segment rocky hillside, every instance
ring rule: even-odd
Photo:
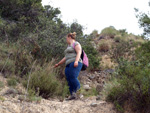
[[[100,61],[100,65],[96,70],[90,71],[84,71],[80,73],[79,79],[81,83],[81,88],[79,92],[78,93],[78,100],[69,101],[65,101],[65,99],[63,98],[56,98],[58,97],[45,99],[37,96],[29,97],[27,93],[25,88],[22,85],[22,83],[17,82],[17,85],[14,81],[8,82],[9,78],[5,78],[7,77],[2,73],[0,75],[0,113],[116,113],[116,111],[113,104],[105,101],[105,97],[102,93],[103,88],[105,85],[106,81],[108,81],[115,70],[115,68],[118,64],[117,60],[120,57],[128,58],[132,58],[133,54],[130,54],[135,47],[140,44],[144,42],[144,40],[140,37],[135,36],[130,34],[130,35],[126,34],[125,36],[114,34],[116,35],[107,35],[103,33],[101,34],[96,34],[92,42],[93,45],[99,53]],[[15,87],[14,86],[8,84],[16,84]],[[6,74],[7,70],[5,70],[5,74]],[[126,110],[127,113],[130,112]],[[135,46],[132,45],[137,45]],[[10,77],[10,72],[9,75]]]
[[[125,29],[121,30],[116,30],[114,27],[110,26],[111,27],[106,27],[106,28],[102,30],[100,34],[97,31],[93,31],[89,37],[92,38],[92,41],[91,41],[94,48],[96,48],[99,53],[100,63],[99,70],[115,69],[115,68],[118,64],[118,62],[120,58],[129,59],[129,60],[133,59],[134,55],[134,50],[137,48],[146,41],[142,36],[138,36],[130,33],[131,34],[127,33]]]
[[[2,87],[1,85],[0,92],[0,113],[116,113],[115,110],[114,106],[110,103],[107,102],[102,99],[100,95],[96,96],[85,97],[82,93],[79,93],[78,96],[79,97],[77,100],[69,101],[65,101],[65,99],[50,99],[52,98],[46,99],[41,99],[35,98],[31,100],[31,99],[26,98],[26,89],[24,89],[19,83],[15,88],[7,86],[7,78],[2,77],[2,74],[0,77],[0,81],[4,83]],[[108,72],[100,72],[102,73],[97,72],[90,74],[86,72],[81,72],[80,74],[80,78],[81,82],[83,85],[83,89],[87,91],[91,89],[92,87],[96,87],[97,85],[97,90],[100,92],[102,89],[106,76]]]

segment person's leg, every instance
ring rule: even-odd
[[[73,89],[73,87],[70,80],[70,69],[68,64],[65,69],[65,73],[66,77],[68,83],[69,89],[70,94],[72,95]]]
[[[70,64],[71,69],[70,73],[71,77],[70,76],[70,81],[72,85],[72,89],[73,87],[72,91],[76,93],[77,90],[80,89],[80,83],[78,79],[78,77],[82,67],[82,63],[79,62],[78,65],[78,67],[74,67],[74,62]]]

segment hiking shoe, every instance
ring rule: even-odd
[[[68,98],[65,100],[69,101],[67,100],[72,100],[77,99],[76,93],[72,93],[72,95]]]

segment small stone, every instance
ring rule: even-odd
[[[95,70],[94,74],[98,74]]]
[[[20,95],[18,98],[18,100],[22,101],[26,99],[25,98],[23,95]]]
[[[16,94],[18,94],[18,91],[16,89],[10,88],[8,89],[7,89],[3,95]]]
[[[80,94],[79,97],[81,99],[84,97],[83,94]]]
[[[96,100],[100,100],[100,96],[98,96],[97,95]]]
[[[96,77],[94,76],[89,76],[89,79],[92,80]]]
[[[83,88],[86,90],[88,90],[92,88],[88,85],[83,85]]]
[[[91,82],[91,80],[89,79],[86,80],[89,82]]]
[[[110,73],[110,74],[115,72],[115,70],[113,69],[109,69],[105,70],[106,73]]]
[[[103,85],[99,84],[96,86],[96,91],[101,92],[103,88]]]
[[[91,105],[89,106],[93,107],[97,107],[97,103],[91,103]]]
[[[86,82],[86,84],[90,85],[90,82]]]

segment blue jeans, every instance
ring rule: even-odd
[[[78,77],[81,70],[83,64],[80,62],[78,62],[78,66],[76,67],[74,67],[74,62],[73,62],[69,64],[68,64],[65,69],[65,73],[69,88],[70,93],[72,96],[72,93],[78,91],[76,90],[80,89],[80,85],[79,81],[77,77]]]

